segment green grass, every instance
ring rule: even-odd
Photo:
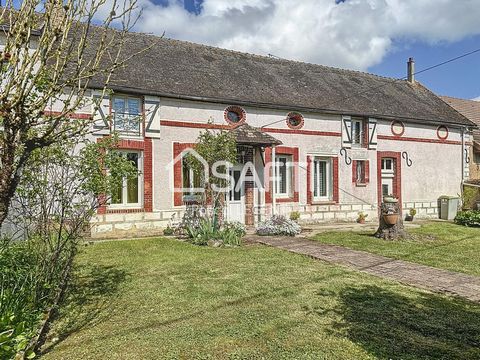
[[[419,263],[431,266],[474,275],[480,275],[480,229],[461,226],[450,223],[431,222],[423,225],[417,229],[407,229],[412,239],[395,241],[387,241],[373,237],[371,233],[345,232],[333,232],[321,233],[313,238],[323,243],[340,245],[357,250],[362,250],[385,256]]]
[[[200,247],[167,239],[151,239],[100,243],[84,248],[77,259],[76,269],[68,295],[56,320],[45,348],[45,359],[280,359],[431,359],[446,358],[471,359],[480,358],[480,305],[419,290],[276,249],[258,245],[226,249]]]

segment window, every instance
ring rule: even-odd
[[[276,170],[276,194],[281,197],[290,197],[292,193],[292,155],[278,155],[275,162]]]
[[[355,168],[356,174],[356,183],[359,184],[365,184],[367,183],[366,168],[366,161],[362,160],[357,160],[356,163],[356,170]]]
[[[125,151],[121,151],[122,155],[126,157],[134,166],[138,172],[137,176],[134,178],[124,178],[122,182],[122,186],[118,187],[112,194],[111,205],[116,206],[141,206],[141,188],[142,190],[141,181],[141,172],[143,167],[142,158],[142,152]]]
[[[136,97],[123,96],[115,95],[112,99],[113,130],[123,134],[139,136],[141,131],[141,122],[142,118],[141,113],[141,99]]]
[[[203,176],[197,172],[192,169],[184,157],[182,160],[182,186],[184,190],[184,195],[194,195],[198,194],[199,189],[203,189],[204,185]]]
[[[287,126],[292,129],[298,129],[302,128],[304,123],[304,119],[302,115],[299,113],[293,112],[291,112],[287,114]]]
[[[246,113],[244,109],[238,106],[230,106],[225,109],[224,113],[224,117],[227,122],[231,124],[238,124],[242,123],[246,121]]]
[[[356,119],[352,119],[351,124],[352,142],[352,146],[361,147],[363,144],[364,131],[363,126],[363,120]]]
[[[382,164],[381,168],[382,172],[393,172],[394,169],[393,168],[394,159],[390,158],[383,158],[382,160]]]
[[[332,181],[331,160],[323,158],[314,158],[313,163],[313,199],[317,201],[327,201],[331,200],[331,192]]]
[[[393,182],[395,175],[395,160],[392,158],[382,158],[381,165],[381,180],[382,196],[386,196],[393,195]]]

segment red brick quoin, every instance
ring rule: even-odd
[[[143,206],[142,208],[128,209],[108,209],[107,205],[100,206],[97,211],[98,214],[115,213],[124,213],[147,212],[153,212],[153,202],[152,175],[153,177],[152,168],[152,140],[148,137],[143,140],[128,140],[124,139],[120,140],[117,146],[118,149],[127,150],[136,150],[143,151],[143,175],[144,183]],[[101,137],[97,142],[102,141]]]
[[[291,155],[294,163],[293,172],[293,182],[295,189],[292,197],[286,198],[277,198],[276,202],[299,202],[299,193],[296,185],[298,181],[299,177],[299,170],[298,166],[299,158],[299,151],[297,147],[293,147],[277,146],[275,149],[276,154],[281,155]],[[272,195],[271,172],[271,166],[265,169],[264,180],[265,185],[269,184],[268,189],[265,193],[265,203],[272,203]],[[272,164],[272,148],[265,148],[265,164]]]
[[[381,204],[382,200],[381,175],[381,164],[382,158],[394,158],[394,167],[393,190],[393,195],[398,199],[400,206],[400,211],[402,211],[402,202],[401,181],[402,177],[401,170],[401,153],[399,152],[386,151],[380,152],[380,150],[377,154],[377,184],[378,200],[378,204]]]

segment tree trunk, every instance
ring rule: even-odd
[[[400,207],[399,203],[382,203],[381,208],[379,219],[379,227],[376,232],[374,236],[380,238],[387,240],[393,240],[402,239],[406,237],[406,233],[404,229],[403,220],[401,214]],[[390,214],[397,214],[398,216],[396,223],[392,225],[387,223],[384,216]]]

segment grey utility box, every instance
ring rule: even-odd
[[[440,202],[440,218],[444,220],[452,220],[456,217],[460,202],[460,198],[456,196],[448,196],[444,195],[439,198]]]

